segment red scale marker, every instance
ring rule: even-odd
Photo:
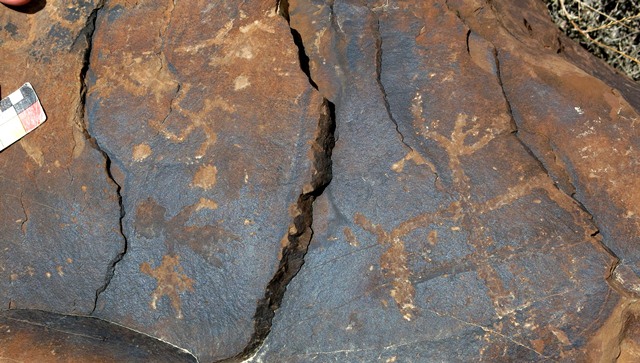
[[[30,83],[25,83],[22,87],[0,101],[0,150],[4,149],[24,136],[36,128],[46,120],[46,116],[37,96],[33,88]]]

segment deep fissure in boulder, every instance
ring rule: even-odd
[[[268,284],[263,298],[259,301],[254,318],[254,333],[249,343],[241,353],[227,361],[232,362],[240,361],[254,354],[260,347],[271,331],[271,325],[276,311],[280,306],[288,285],[301,269],[306,254],[313,235],[312,225],[313,221],[313,204],[316,198],[321,195],[332,179],[332,165],[331,156],[335,141],[334,135],[336,126],[334,105],[325,98],[320,107],[320,115],[315,139],[312,145],[313,155],[313,177],[310,183],[304,186],[295,206],[293,220],[289,228],[286,245],[282,250],[282,257],[276,272]]]
[[[335,132],[336,128],[335,105],[326,98],[323,98],[315,138],[311,146],[313,154],[311,181],[303,186],[303,190],[299,196],[294,209],[293,220],[289,227],[286,244],[281,251],[282,256],[277,270],[265,289],[265,296],[258,302],[254,319],[254,331],[251,339],[243,351],[234,357],[222,361],[224,362],[237,362],[242,361],[256,353],[270,333],[273,319],[276,311],[281,305],[288,285],[301,269],[313,235],[313,204],[316,198],[322,194],[331,181],[332,177],[332,151],[335,144]],[[309,58],[305,51],[301,35],[289,25],[288,1],[282,0],[276,4],[276,12],[286,20],[290,29],[294,43],[298,49],[298,54],[300,69],[307,76],[309,83],[314,89],[319,90],[310,73]]]
[[[298,51],[299,65],[303,73],[306,75],[309,82],[314,89],[318,90],[318,86],[313,79],[310,72],[310,67],[309,63],[310,59],[306,53],[301,34],[295,29],[291,27],[290,22],[289,8],[289,4],[288,0],[278,0],[276,4],[276,13],[281,16],[287,21],[294,43],[296,46]]]

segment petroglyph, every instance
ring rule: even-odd
[[[181,131],[177,133],[169,130],[170,126],[178,127],[178,125],[170,125],[166,123],[169,114],[163,121],[153,120],[149,121],[150,126],[167,139],[176,143],[183,143],[196,129],[201,131],[206,135],[195,155],[195,159],[199,159],[205,156],[209,148],[215,144],[217,140],[217,133],[214,131],[212,121],[208,116],[216,109],[229,113],[235,112],[235,107],[220,97],[216,96],[204,100],[202,107],[199,111],[195,112],[184,108],[180,105],[181,101],[185,98],[191,89],[191,85],[184,83],[179,92],[180,95],[172,101],[171,109],[170,113],[177,112],[180,116],[180,121],[188,123],[185,125],[179,125]]]
[[[183,319],[181,304],[180,293],[187,291],[193,292],[193,285],[194,281],[184,274],[183,268],[180,265],[179,256],[175,256],[165,255],[162,260],[161,264],[157,268],[152,268],[148,262],[145,262],[140,265],[140,271],[147,275],[156,279],[157,285],[151,296],[151,300],[150,305],[152,309],[156,310],[158,301],[162,296],[167,296],[173,309],[176,313],[176,319]]]
[[[468,156],[483,148],[504,130],[498,127],[487,127],[483,130],[481,129],[483,125],[476,116],[472,116],[470,128],[468,120],[470,118],[465,114],[460,113],[457,116],[451,136],[447,137],[437,132],[439,122],[434,122],[429,129],[424,123],[420,123],[421,135],[438,143],[440,147],[445,149],[449,157],[449,166],[452,173],[454,184],[458,187],[468,183],[468,179],[465,174],[461,166],[460,158],[463,156]],[[475,142],[467,145],[468,139],[475,139]]]
[[[392,279],[392,287],[390,294],[396,303],[405,320],[410,321],[417,309],[414,303],[415,289],[411,280],[412,273],[407,264],[407,254],[405,248],[405,243],[402,238],[417,229],[426,228],[437,221],[444,219],[457,219],[461,215],[460,204],[456,202],[451,204],[448,208],[432,213],[425,213],[400,223],[396,228],[388,232],[380,225],[372,222],[360,213],[356,213],[354,219],[356,224],[366,231],[376,236],[378,244],[388,246],[387,250],[380,256],[380,266],[387,276]],[[350,235],[345,229],[345,235]]]
[[[405,165],[406,161],[412,161],[416,165],[420,166],[427,165],[431,171],[435,174],[436,170],[434,165],[415,150],[410,150],[405,157],[392,165],[391,169],[396,172],[399,173],[403,172]]]

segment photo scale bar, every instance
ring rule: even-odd
[[[17,141],[36,128],[46,120],[46,116],[37,96],[31,84],[26,82],[24,85],[0,101],[0,151]]]

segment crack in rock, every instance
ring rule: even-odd
[[[620,259],[603,241],[600,234],[600,229],[597,224],[594,216],[581,201],[576,198],[575,193],[568,193],[557,185],[556,181],[542,161],[519,135],[519,129],[514,117],[511,104],[507,95],[504,85],[501,69],[500,55],[498,49],[493,42],[485,39],[490,44],[493,49],[493,55],[495,66],[496,77],[503,97],[512,130],[511,132],[519,143],[538,164],[549,178],[554,182],[553,184],[557,189],[570,198],[587,214],[596,229],[591,235],[606,252],[615,259],[610,269],[612,273],[606,278],[609,283],[615,269],[620,264]],[[466,36],[466,44],[467,52],[469,52],[469,38],[472,28],[457,10],[451,8],[447,0],[445,0],[445,5],[448,11],[454,14],[464,25],[468,30]],[[568,182],[575,191],[575,186],[570,179]],[[512,36],[517,39],[513,34],[509,33]],[[555,150],[552,150],[555,156]],[[503,28],[504,24],[500,23]]]
[[[289,4],[288,0],[279,0],[276,5],[276,13],[281,16],[286,20],[290,30],[294,43],[298,50],[299,65],[303,73],[306,75],[309,82],[312,87],[317,90],[319,89],[317,84],[313,79],[310,72],[310,59],[306,53],[301,34],[295,29],[291,27],[290,22],[289,8]]]
[[[92,51],[93,39],[98,14],[103,8],[106,0],[101,0],[96,5],[88,17],[85,25],[74,42],[72,48],[78,47],[84,39],[84,47],[83,62],[79,77],[80,85],[80,100],[76,112],[76,123],[82,131],[85,138],[93,148],[101,154],[105,161],[105,171],[109,180],[115,185],[118,202],[120,209],[119,222],[119,232],[123,239],[123,248],[109,263],[105,277],[104,283],[96,290],[94,304],[90,314],[95,312],[100,294],[106,290],[114,274],[117,263],[120,262],[127,251],[128,245],[128,241],[123,228],[123,220],[125,213],[121,191],[122,187],[115,179],[112,172],[112,162],[110,157],[99,144],[95,138],[89,133],[86,122],[85,114],[87,87],[86,77],[90,66],[90,59]]]
[[[334,105],[325,98],[321,105],[319,121],[315,139],[312,145],[313,157],[312,181],[304,185],[293,210],[294,217],[289,229],[284,246],[281,251],[282,255],[278,269],[267,286],[264,298],[259,301],[254,318],[254,324],[255,330],[250,342],[241,354],[227,361],[232,362],[241,361],[255,354],[269,334],[275,313],[280,306],[288,285],[301,269],[306,254],[313,235],[313,204],[316,198],[321,195],[332,179],[332,165],[331,156],[335,141],[334,134],[336,125]]]
[[[387,116],[394,125],[395,130],[401,142],[411,153],[415,152],[414,148],[407,143],[400,129],[399,124],[393,115],[386,90],[386,89],[382,80],[382,63],[383,47],[382,36],[380,28],[380,17],[375,8],[371,10],[376,22],[375,34],[376,32],[376,37],[375,41],[376,47],[375,65],[376,71],[376,80],[383,99],[383,102]],[[434,166],[431,170],[434,175],[433,187],[437,189],[441,189],[440,185],[440,174]],[[334,18],[333,5],[332,3],[331,9],[332,21]],[[446,190],[447,194],[451,195],[450,191]]]
[[[496,47],[492,43],[497,81],[500,87],[501,92],[505,102],[508,115],[510,119],[510,123],[512,127],[512,133],[519,143],[538,164],[549,178],[554,181],[553,185],[561,192],[570,198],[588,215],[596,230],[590,234],[590,235],[606,253],[610,255],[614,259],[609,269],[609,273],[605,278],[608,284],[617,291],[621,293],[619,286],[613,282],[615,275],[615,271],[621,262],[621,260],[614,251],[605,244],[594,216],[581,201],[576,198],[575,193],[570,194],[559,187],[541,159],[540,159],[518,134],[518,127],[513,114],[511,104],[505,90],[501,72],[501,66],[499,57],[499,53]],[[571,187],[575,190],[575,185],[569,180]]]
[[[382,94],[384,106],[389,119],[392,121],[395,127],[395,130],[399,137],[402,144],[406,147],[411,151],[415,151],[412,147],[405,142],[405,139],[399,128],[399,124],[393,115],[386,91],[382,79],[382,35],[380,29],[380,22],[379,15],[372,11],[373,14],[375,14],[376,24],[376,58],[376,80],[380,90]]]
[[[24,204],[24,191],[21,191],[19,199],[24,216],[24,220],[21,221],[20,228],[23,236],[27,235],[26,234],[26,232],[27,224],[29,220],[29,214],[28,214]]]
[[[255,354],[260,348],[270,332],[273,319],[282,302],[288,285],[301,269],[313,235],[313,204],[316,198],[322,194],[331,181],[332,177],[332,151],[335,144],[335,133],[336,125],[334,104],[324,97],[320,109],[320,115],[314,141],[311,145],[313,155],[311,175],[311,180],[303,186],[301,192],[293,209],[293,220],[290,225],[281,250],[281,259],[277,270],[266,287],[264,297],[258,302],[254,319],[254,333],[243,351],[234,357],[226,359],[219,362],[241,362]],[[293,40],[298,49],[300,68],[307,77],[310,85],[317,91],[318,87],[310,75],[309,58],[305,51],[300,34],[289,25]],[[276,12],[289,23],[288,0],[280,0],[276,6]]]

